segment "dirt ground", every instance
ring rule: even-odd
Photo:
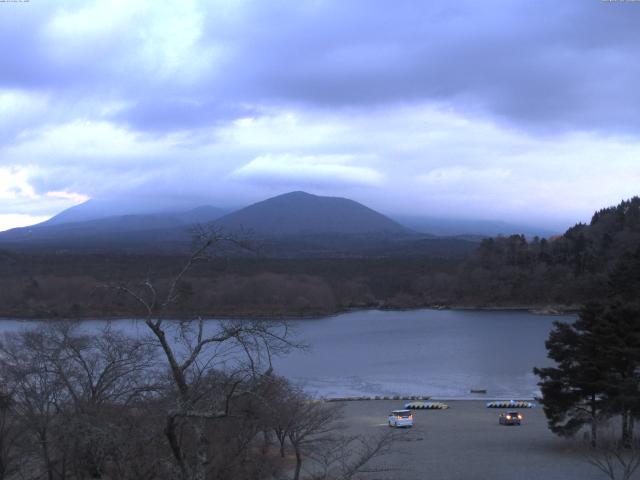
[[[483,401],[449,401],[447,410],[415,411],[414,416],[414,427],[410,429],[397,429],[400,440],[394,445],[395,453],[375,462],[380,466],[393,468],[392,472],[375,474],[371,478],[450,480],[565,480],[569,479],[592,480],[607,478],[584,459],[582,440],[569,440],[558,438],[547,429],[545,416],[541,408],[519,410],[525,416],[521,426],[506,426],[498,424],[498,415],[502,410],[488,409]],[[357,401],[344,403],[346,428],[350,434],[372,435],[389,430],[386,419],[391,410],[403,407],[403,401]]]

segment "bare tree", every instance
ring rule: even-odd
[[[630,480],[640,466],[640,440],[636,439],[622,441],[616,437],[615,433],[610,426],[605,425],[606,431],[600,426],[600,433],[598,442],[596,446],[590,445],[585,450],[584,458],[588,463],[596,468],[604,474],[611,480]]]
[[[264,429],[272,431],[276,438],[278,443],[279,454],[281,458],[285,457],[286,453],[285,449],[290,429],[295,425],[296,419],[296,410],[299,404],[302,393],[297,389],[293,388],[287,379],[274,375],[265,378],[265,388],[261,391],[264,401],[264,410],[262,413],[264,417]]]
[[[283,322],[249,321],[222,321],[206,323],[201,317],[192,322],[167,320],[167,314],[180,298],[179,286],[187,273],[196,263],[209,259],[212,255],[229,248],[244,248],[247,242],[214,229],[210,230],[197,229],[194,250],[163,293],[149,278],[138,285],[116,285],[116,289],[134,299],[143,309],[145,323],[154,336],[166,362],[175,399],[174,405],[167,413],[165,432],[178,472],[178,477],[183,479],[204,480],[211,461],[210,444],[207,433],[207,422],[226,418],[231,415],[231,400],[244,395],[251,395],[256,379],[265,372],[271,372],[271,356],[283,353],[292,347],[287,324]],[[192,433],[193,447],[186,448],[181,421],[186,421]],[[216,370],[230,372],[223,383],[212,382],[209,373]]]
[[[155,348],[144,339],[135,339],[115,329],[108,323],[98,334],[84,335],[78,332],[79,323],[64,323],[48,326],[46,330],[56,348],[49,352],[51,362],[56,368],[78,410],[90,410],[104,404],[127,404],[157,390],[157,377],[155,373]]]
[[[19,470],[19,464],[20,452],[18,445],[23,435],[22,430],[15,416],[13,409],[15,402],[9,393],[0,391],[0,480],[6,480]],[[3,380],[5,375],[0,375]]]
[[[82,334],[77,323],[57,322],[42,325],[38,328],[5,337],[2,347],[3,371],[7,388],[11,388],[12,412],[22,426],[40,445],[42,464],[48,478],[65,478],[70,475],[76,478],[101,478],[108,462],[114,460],[114,441],[118,436],[114,430],[117,420],[134,400],[140,400],[155,389],[152,347],[146,342],[129,338],[107,325],[98,335]]]
[[[172,309],[180,299],[181,283],[192,265],[209,258],[209,250],[242,244],[215,231],[201,234],[198,246],[169,284],[156,286],[149,278],[137,285],[116,285],[111,287],[135,300],[143,309],[147,335],[130,337],[108,323],[102,330],[89,333],[81,324],[70,322],[48,323],[21,333],[5,335],[0,344],[0,374],[4,390],[0,392],[0,480],[18,478],[57,480],[85,480],[92,477],[113,480],[151,480],[173,478],[181,480],[279,478],[286,464],[276,455],[270,455],[267,432],[276,432],[282,456],[289,444],[296,455],[295,479],[301,478],[303,458],[308,460],[310,478],[345,480],[368,471],[369,462],[386,451],[387,440],[338,435],[340,407],[315,401],[273,372],[272,358],[295,348],[287,322],[245,321],[171,321]],[[261,434],[265,435],[263,449],[258,449]]]
[[[7,335],[2,345],[0,358],[4,375],[5,387],[10,391],[14,404],[12,410],[25,432],[33,438],[37,450],[21,452],[25,456],[33,457],[32,468],[39,462],[45,477],[49,480],[64,478],[66,470],[67,444],[59,435],[61,425],[59,416],[64,404],[64,387],[55,371],[42,353],[42,335],[38,332],[24,332],[20,334]]]
[[[94,478],[101,478],[108,462],[114,459],[114,439],[120,436],[115,432],[118,414],[124,414],[132,402],[143,399],[158,388],[154,367],[154,348],[145,341],[131,338],[107,325],[98,334],[88,335],[79,333],[77,323],[60,322],[43,328],[46,338],[44,353],[63,384],[70,404],[66,411],[65,429],[74,440],[73,453],[70,460],[78,478],[86,473]]]
[[[372,460],[390,453],[394,437],[391,432],[369,437],[358,435],[347,435],[342,432],[342,405],[312,400],[302,392],[297,391],[289,399],[287,413],[290,417],[290,421],[286,426],[287,437],[295,453],[296,462],[292,480],[301,480],[303,460],[307,458],[311,464],[304,478],[311,480],[349,480],[367,473],[379,473],[385,471],[385,468],[371,466]]]
[[[166,466],[167,451],[163,435],[164,410],[160,400],[155,398],[145,398],[109,412],[105,412],[104,421],[100,423],[106,427],[111,442],[105,444],[109,460],[105,466],[106,478],[113,480],[151,480],[167,478],[168,472]]]
[[[358,435],[354,436],[342,435],[333,437],[328,441],[319,445],[311,452],[310,456],[316,467],[316,471],[308,476],[308,480],[349,480],[369,474],[379,474],[392,471],[390,468],[378,465],[372,465],[376,459],[392,453],[394,443],[398,440],[393,432],[388,431],[383,434],[369,437]]]
[[[298,393],[287,403],[288,407],[287,414],[291,417],[289,422],[285,427],[285,431],[296,456],[296,463],[293,479],[299,480],[301,472],[304,455],[318,443],[327,441],[327,436],[335,431],[335,423],[341,415],[342,405],[336,404],[331,405],[316,401],[312,401],[305,395]]]

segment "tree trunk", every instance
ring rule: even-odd
[[[271,440],[269,432],[267,430],[263,430],[262,435],[263,433],[263,442],[262,455],[266,455],[269,449],[270,443],[271,445]]]
[[[209,461],[208,458],[208,452],[209,442],[206,433],[205,419],[195,419],[193,424],[197,440],[197,450],[196,454],[197,456],[194,476],[194,480],[206,480],[206,472]]]
[[[299,480],[301,471],[302,461],[302,456],[298,445],[296,443],[294,446],[296,459],[296,463],[294,476],[293,480]]]
[[[52,462],[50,456],[48,445],[48,436],[46,431],[40,431],[39,435],[41,439],[42,447],[42,453],[44,462],[47,472],[47,480],[54,480],[54,473]]]
[[[596,396],[592,394],[591,401],[591,418],[592,416],[591,425],[591,439],[590,443],[592,448],[595,448],[597,445],[597,415]]]
[[[625,448],[631,448],[631,442],[630,421],[630,416],[628,410],[623,410],[621,415],[622,425],[622,446]]]
[[[279,451],[281,458],[285,458],[285,450],[286,434],[282,433],[282,431],[276,431],[276,436],[278,440],[279,446]]]
[[[179,467],[182,479],[187,479],[187,474],[183,456],[182,452],[176,432],[176,425],[174,416],[167,416],[167,423],[164,432],[169,444],[174,458]]]

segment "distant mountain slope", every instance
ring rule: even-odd
[[[187,230],[192,224],[213,222],[225,212],[221,209],[210,206],[203,206],[182,212],[169,212],[150,214],[120,215],[83,221],[67,221],[73,218],[83,218],[72,212],[65,216],[70,209],[60,214],[61,218],[53,222],[45,222],[34,226],[18,228],[0,233],[0,244],[32,243],[40,245],[75,246],[96,244],[120,246],[129,244],[136,245],[148,245],[167,240],[184,242],[188,240]]]
[[[82,221],[72,221],[92,211],[94,215],[98,211],[93,207],[84,211],[71,211],[54,221],[0,233],[0,248],[55,251],[60,252],[100,252],[111,251],[134,252],[185,252],[191,248],[192,242],[189,227],[197,223],[211,223],[229,232],[244,230],[251,233],[262,254],[273,257],[398,257],[407,256],[441,258],[458,258],[466,255],[478,246],[477,242],[453,238],[435,238],[431,235],[415,233],[383,215],[357,202],[343,198],[317,196],[302,192],[292,192],[262,201],[221,217],[221,210],[214,207],[204,206],[181,212],[167,212],[113,216]],[[249,252],[236,252],[242,256]]]
[[[228,212],[211,206],[201,206],[205,202],[195,202],[191,200],[183,200],[155,198],[142,199],[129,196],[123,196],[118,198],[100,199],[92,199],[63,211],[38,226],[50,226],[71,223],[75,223],[114,217],[149,215],[160,215],[183,216],[192,211],[198,217],[201,213],[205,213],[214,219]]]
[[[38,225],[43,226],[52,226],[61,224],[82,222],[127,213],[135,213],[131,211],[123,212],[114,211],[105,204],[103,204],[94,200],[89,200],[81,204],[68,208],[46,221]]]
[[[247,229],[262,235],[275,236],[321,234],[345,235],[375,233],[398,234],[409,234],[410,230],[385,216],[357,202],[344,198],[318,196],[298,191],[277,196],[254,204],[220,218],[216,223],[229,230]]]
[[[417,232],[432,234],[438,236],[490,237],[502,235],[505,236],[516,234],[522,234],[532,239],[535,236],[544,237],[548,237],[559,234],[559,232],[544,228],[538,228],[534,226],[517,224],[501,221],[473,219],[466,219],[431,217],[405,216],[392,216],[392,218],[401,224]]]

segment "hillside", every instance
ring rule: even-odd
[[[224,213],[221,209],[210,206],[201,206],[194,209],[180,212],[175,211],[149,214],[120,215],[82,221],[70,221],[82,217],[88,212],[66,211],[46,222],[29,227],[18,228],[0,233],[0,245],[9,248],[53,248],[57,249],[110,248],[152,248],[165,245],[186,244],[189,240],[188,229],[194,224],[212,222]]]
[[[214,219],[228,212],[208,205],[203,201],[197,201],[190,199],[162,198],[163,197],[144,198],[130,194],[111,198],[91,199],[81,204],[68,208],[46,221],[35,226],[52,226],[73,223],[77,223],[101,219],[129,216],[153,215],[181,217],[189,212],[196,212],[204,208],[209,209],[210,213],[214,213]]]
[[[640,198],[634,197],[617,205],[596,211],[589,224],[577,224],[562,235],[548,240],[535,238],[530,241],[520,235],[484,239],[479,248],[465,261],[463,274],[460,280],[466,290],[485,302],[503,304],[507,302],[526,304],[531,302],[557,304],[572,304],[581,303],[604,294],[607,288],[608,275],[614,266],[637,252],[640,247]]]
[[[408,234],[409,230],[391,219],[357,202],[344,198],[318,196],[298,191],[277,196],[254,204],[229,214],[219,219],[216,223],[229,230],[247,229],[262,235],[273,236],[320,234],[333,234],[342,235],[380,233],[389,234]]]
[[[492,220],[435,217],[429,216],[405,216],[393,216],[392,218],[401,224],[417,232],[441,236],[490,237],[502,235],[522,234],[529,238],[536,236],[543,237],[549,237],[559,234],[560,232],[545,228],[531,225]]]

